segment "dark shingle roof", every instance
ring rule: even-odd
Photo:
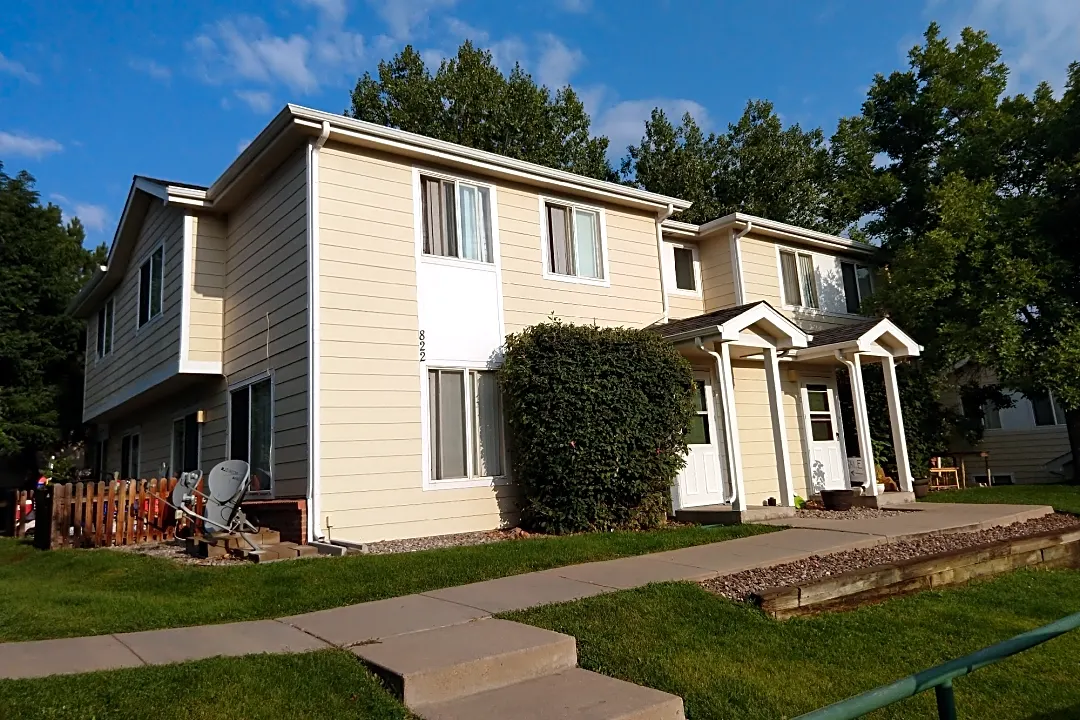
[[[813,333],[813,337],[808,347],[820,347],[855,340],[881,322],[880,318],[832,328]]]
[[[746,311],[760,304],[769,304],[764,301],[757,302],[731,307],[692,317],[673,321],[653,328],[665,338],[700,329],[712,328],[736,317]]]
[[[159,184],[169,186],[185,187],[200,190],[207,190],[209,186],[200,185],[191,183],[176,181],[161,179],[143,175],[139,175],[140,178]]]

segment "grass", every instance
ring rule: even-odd
[[[95,718],[154,718],[158,720],[221,720],[225,718],[243,718],[247,720],[276,720],[280,718],[403,720],[414,717],[376,681],[349,652],[330,650],[298,655],[258,655],[239,658],[219,658],[189,663],[36,679],[0,681],[0,717],[51,720]]]
[[[408,594],[590,561],[605,560],[727,540],[766,532],[775,528],[749,525],[718,528],[680,527],[640,533],[602,533],[508,541],[493,544],[392,555],[355,555],[336,558],[319,558],[267,564],[212,567],[178,565],[170,560],[104,549],[39,551],[22,541],[0,538],[0,642],[90,635],[278,617]]]
[[[973,651],[1080,610],[1080,571],[1023,571],[955,589],[918,594],[847,612],[776,622],[753,608],[721,599],[690,583],[661,584],[569,603],[508,614],[507,618],[575,635],[582,667],[683,696],[690,720],[713,718],[789,718]],[[955,682],[960,718],[1063,720],[1080,717],[1080,630]],[[935,718],[932,692],[875,713],[874,718]]]
[[[966,488],[954,491],[941,491],[932,493],[924,500],[928,502],[958,503],[1051,505],[1060,512],[1067,512],[1080,515],[1080,485],[1072,484],[1052,484],[1048,485],[1003,485],[991,487]]]

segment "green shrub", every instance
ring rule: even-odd
[[[554,319],[507,337],[505,361],[500,373],[514,459],[514,478],[525,487],[522,523],[528,528],[550,533],[654,527],[665,522],[670,505],[670,489],[687,453],[685,438],[694,409],[691,365],[667,342],[649,330],[569,325]]]

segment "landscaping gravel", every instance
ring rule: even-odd
[[[913,539],[887,543],[868,548],[843,551],[823,556],[816,556],[767,568],[754,569],[719,577],[702,583],[707,590],[734,600],[746,600],[751,594],[772,588],[794,585],[854,570],[1005,540],[1056,530],[1080,528],[1080,518],[1067,514],[1056,513],[1025,522],[968,533],[936,533]]]
[[[805,508],[797,511],[796,516],[802,518],[817,518],[833,520],[851,520],[898,516],[912,511],[900,510],[880,509],[860,507],[853,507],[847,510],[841,511]]]
[[[364,545],[364,552],[371,554],[388,554],[445,548],[481,545],[535,536],[519,528],[504,530],[498,530],[464,533],[370,543]]]
[[[129,546],[120,546],[101,548],[101,550],[118,551],[167,559],[185,565],[218,566],[246,564],[246,560],[228,555],[214,558],[200,558],[187,554],[184,540],[174,540],[154,543],[147,543]]]

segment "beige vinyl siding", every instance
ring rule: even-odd
[[[110,435],[108,439],[106,469],[110,474],[119,470],[121,461],[122,437],[134,431],[140,433],[140,458],[139,469],[141,478],[161,477],[164,462],[167,475],[171,461],[173,421],[199,409],[205,412],[206,422],[201,426],[200,461],[202,472],[207,473],[217,464],[226,459],[225,448],[226,418],[224,380],[219,378],[207,378],[192,387],[146,407],[113,420],[109,423]]]
[[[617,326],[642,327],[661,321],[663,312],[660,285],[655,223],[655,216],[609,207],[605,210],[610,282],[609,287],[545,278],[542,250],[540,195],[534,190],[514,185],[499,185],[497,190],[501,255],[505,329],[509,333],[546,320],[553,314],[566,322]]]
[[[222,362],[222,334],[224,305],[227,223],[218,217],[194,215],[192,219],[192,256],[190,260],[191,306],[189,312],[190,331],[189,336],[188,359],[192,361]]]
[[[1058,425],[1019,430],[987,430],[976,449],[990,453],[990,469],[993,476],[1012,474],[1015,483],[1043,483],[1061,480],[1046,469],[1047,463],[1070,451],[1066,425]],[[968,476],[986,474],[985,462],[981,457],[967,456],[965,460]]]
[[[669,316],[673,320],[696,316],[703,313],[703,305],[702,298],[682,295],[675,295],[669,294]]]
[[[180,336],[182,289],[183,215],[179,210],[165,207],[161,202],[154,200],[150,204],[123,280],[114,292],[114,332],[112,353],[99,361],[96,354],[97,312],[93,313],[87,324],[87,344],[84,401],[84,419],[90,422],[98,413],[95,408],[115,395],[129,396],[159,383],[177,372]],[[138,329],[138,313],[140,266],[160,244],[164,245],[162,314]]]
[[[750,361],[734,361],[733,368],[737,421],[747,507],[761,506],[770,496],[782,503],[777,470],[777,464],[768,391],[763,364]],[[798,383],[784,379],[781,367],[784,418],[789,448],[790,473],[795,494],[808,497],[804,448],[800,419],[800,408]]]
[[[306,167],[304,153],[296,153],[264,181],[259,189],[228,215],[225,261],[223,323],[223,370],[230,385],[253,378],[271,370],[274,378],[274,480],[276,497],[302,497],[307,493],[308,324],[307,320]]]
[[[765,300],[778,310],[783,307],[779,284],[779,271],[775,243],[770,240],[750,233],[740,240],[741,262],[745,302],[749,303]]]
[[[321,357],[321,531],[339,539],[364,542],[491,529],[516,518],[516,487],[423,490],[421,409],[412,166],[405,160],[330,143],[320,153],[319,181]]]
[[[730,239],[726,233],[719,235],[699,241],[699,254],[701,263],[703,312],[709,312],[737,305],[733,270]]]

